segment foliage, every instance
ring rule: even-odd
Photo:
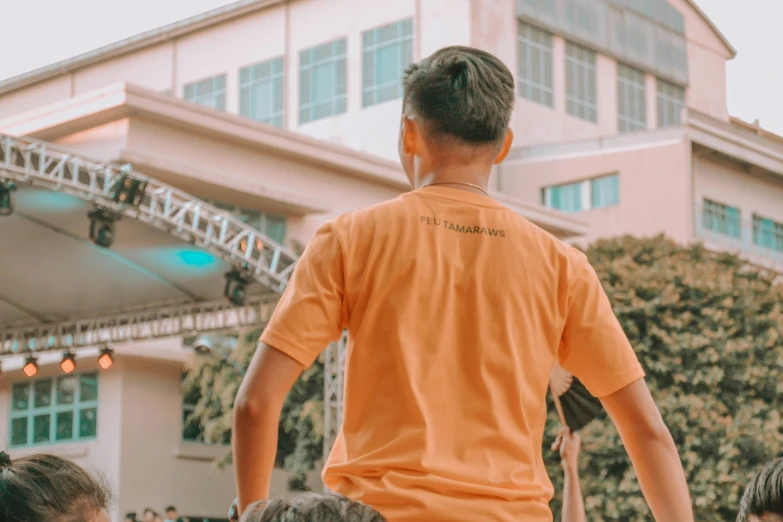
[[[682,247],[662,237],[643,239],[626,237],[598,242],[585,251],[602,281],[617,316],[647,372],[647,380],[681,454],[699,522],[735,521],[739,499],[752,473],[783,450],[783,291],[769,275],[734,256],[709,253],[701,245]],[[582,434],[581,475],[589,521],[631,521],[652,520],[618,434],[605,416],[586,427]],[[557,455],[545,450],[547,465],[557,492],[562,491],[562,473]],[[551,442],[558,428],[556,416],[551,408],[546,439]],[[552,502],[555,513],[560,512],[560,498]]]
[[[197,405],[185,422],[185,430],[193,432],[200,432],[202,440],[209,443],[230,443],[234,400],[243,376],[236,369],[237,364],[243,368],[247,368],[256,348],[260,331],[240,332],[237,347],[228,355],[229,362],[216,356],[198,356],[183,380],[183,396]],[[305,490],[306,473],[312,471],[322,455],[324,425],[323,410],[323,363],[318,361],[302,374],[284,403],[278,433],[277,466],[290,471],[290,485],[292,489]],[[221,464],[231,462],[231,454],[228,450]]]

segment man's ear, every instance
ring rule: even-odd
[[[510,151],[511,146],[513,142],[513,131],[509,128],[507,131],[503,144],[495,159],[493,163],[495,164],[499,164],[506,159],[507,156]]]
[[[410,156],[416,155],[419,151],[420,130],[416,121],[413,117],[402,115],[402,150],[405,155]]]

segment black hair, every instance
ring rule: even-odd
[[[0,452],[0,520],[7,522],[66,522],[91,520],[108,507],[111,500],[110,492],[103,481],[97,479],[77,465],[65,459],[52,455],[38,454],[14,460],[5,452]]]
[[[776,516],[783,519],[783,459],[777,459],[767,464],[753,476],[746,489],[741,500],[737,522],[748,522],[750,516],[761,517],[766,516]]]
[[[307,493],[293,498],[285,499],[273,499],[267,503],[262,501],[249,506],[242,517],[242,522],[307,522],[311,521],[330,522],[386,522],[385,518],[373,508],[360,502],[351,500],[341,495],[330,493]]]
[[[502,61],[490,53],[477,49],[459,46],[454,46],[441,49],[417,63],[410,65],[405,72],[403,82],[404,92],[403,101],[405,110],[422,119],[429,139],[450,138],[473,146],[490,145],[499,145],[505,137],[515,103],[514,77]]]
[[[126,512],[125,519],[127,520],[131,520],[136,521],[137,517],[137,516],[136,512],[128,512],[127,514]]]
[[[176,512],[177,511],[175,507],[173,506],[168,506],[165,510],[165,512],[174,511]]]

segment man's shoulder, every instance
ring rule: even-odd
[[[388,218],[396,214],[401,215],[409,205],[409,200],[404,193],[391,199],[358,209],[346,212],[331,219],[328,222],[331,227],[339,231],[346,231],[358,225],[364,224],[375,223],[377,219]]]

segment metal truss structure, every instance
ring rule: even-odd
[[[342,422],[344,383],[344,373],[347,339],[347,332],[344,332],[340,340],[329,345],[324,353],[325,361],[324,388],[324,463],[327,458],[335,441]]]
[[[266,297],[248,298],[248,302],[242,307],[236,307],[223,300],[218,301],[167,306],[104,317],[99,317],[66,322],[5,328],[0,331],[0,356],[22,353],[29,351],[40,352],[82,347],[106,343],[114,343],[237,329],[250,326],[263,326],[268,322],[277,300],[276,294]]]
[[[233,265],[246,271],[252,277],[277,293],[282,292],[297,258],[295,254],[252,227],[187,193],[133,171],[130,167],[90,160],[40,141],[0,134],[0,177],[71,194],[105,209],[143,221],[160,230],[202,247]],[[121,188],[121,183],[128,178],[143,183],[146,187],[138,206],[118,201],[116,195]]]

